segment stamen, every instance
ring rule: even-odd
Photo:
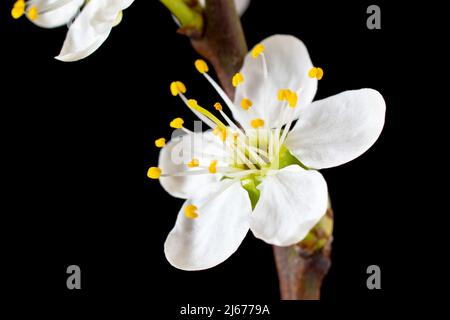
[[[202,74],[203,74],[209,71],[209,68],[207,64],[204,60],[200,59],[197,59],[194,64],[197,70]]]
[[[260,148],[255,147],[251,146],[248,148],[254,152],[263,156],[267,158],[268,160],[269,158],[269,154]]]
[[[215,127],[215,123],[210,120],[202,114],[194,109],[191,108],[189,104],[189,100],[185,97],[183,93],[179,93],[179,96],[182,100],[189,108],[199,119],[205,123],[212,129]]]
[[[264,76],[264,78],[267,78],[268,74],[267,70],[267,66],[265,56],[263,53],[265,48],[263,44],[257,44],[253,49],[251,53],[252,57],[256,59],[257,58],[260,56],[261,56],[261,60],[263,68]]]
[[[190,204],[185,207],[185,216],[189,219],[194,219],[198,217],[198,209],[195,205],[191,204]]]
[[[195,158],[194,158],[186,165],[190,168],[194,168],[199,166],[199,160]]]
[[[287,100],[289,105],[291,108],[295,108],[297,104],[298,98],[297,93],[293,92],[290,92],[290,93]]]
[[[274,134],[272,138],[273,150],[273,158],[271,159],[271,163],[276,166],[278,166],[279,156],[280,149],[281,145],[279,139],[281,131],[281,127],[280,129],[279,127],[275,129]],[[276,161],[277,163],[274,162]]]
[[[220,86],[205,72],[206,73],[202,73],[207,80],[213,87],[226,104],[230,111],[232,111],[234,107],[234,104]],[[232,128],[237,128],[237,126],[233,123],[232,125],[232,122],[228,117],[224,116],[224,112],[223,114],[221,113],[227,121]]]
[[[264,53],[261,53],[261,60],[263,68],[263,75],[264,79],[267,79],[268,77],[268,72],[266,60]]]
[[[156,140],[155,141],[155,146],[159,148],[160,148],[164,147],[166,143],[166,139],[164,138],[160,138]]]
[[[294,110],[292,110],[290,114],[288,114],[288,120],[285,126],[284,130],[280,139],[280,143],[283,144],[286,138],[292,124],[295,118],[296,114]],[[297,103],[298,97],[298,96],[296,92],[291,92],[291,94],[288,100],[290,107],[293,109],[295,108]],[[303,91],[301,87],[298,91],[299,92]]]
[[[184,121],[182,118],[179,117],[174,119],[170,122],[170,127],[171,127],[175,129],[181,129],[183,127]]]
[[[184,94],[185,92],[186,94],[186,88],[184,84],[180,81],[175,81],[171,83],[170,88],[171,93],[173,96],[177,96],[180,93]]]
[[[321,80],[323,77],[323,73],[324,75],[323,69],[319,67],[315,67],[311,68],[308,74],[310,78],[317,78],[317,80]]]
[[[215,160],[213,160],[210,162],[209,169],[208,167],[209,172],[213,174],[217,173],[217,162],[219,161]]]
[[[319,67],[318,69],[317,67],[317,73],[316,77],[319,81],[320,80],[323,78],[323,73],[324,75],[323,69]]]
[[[202,74],[203,74],[208,81],[214,88],[218,92],[219,96],[223,99],[230,110],[232,110],[233,103],[222,89],[207,73],[209,70],[208,66],[204,60],[198,59],[194,63],[197,70]],[[214,106],[216,110],[218,110],[225,119],[230,126],[240,131],[238,128],[231,120],[222,110],[222,106],[220,103],[216,103]],[[243,82],[243,77],[239,74],[238,78]],[[193,109],[199,111],[197,112],[203,113],[203,112],[194,108]],[[209,113],[206,109],[205,111]]]
[[[233,153],[235,151],[240,160],[248,167],[251,169],[256,169],[256,168],[252,162],[251,163],[238,147],[230,143],[227,143],[227,145]],[[234,159],[233,160],[234,162]]]
[[[18,19],[22,16],[24,15],[26,5],[24,0],[19,0],[15,2],[12,11],[11,9],[11,14],[14,19]]]
[[[264,126],[264,120],[260,119],[261,118],[257,118],[250,121],[252,122],[250,123],[253,128],[256,129],[260,128]]]
[[[262,54],[265,48],[263,44],[257,44],[252,50],[251,54],[254,59],[255,57],[255,59]]]
[[[161,169],[157,167],[152,167],[148,169],[147,176],[151,179],[159,179],[161,175]]]
[[[210,112],[202,107],[198,105],[197,101],[193,99],[189,99],[188,102],[188,106],[192,109],[197,111],[205,116],[212,121],[223,130],[226,130],[226,126],[216,117]]]
[[[241,73],[239,73],[239,72],[235,74],[232,78],[232,85],[235,87],[237,87],[239,84],[244,82],[244,79]]]
[[[241,134],[243,134],[243,133],[235,123],[224,113],[222,109],[222,105],[218,102],[214,104],[215,109],[219,111],[222,117],[224,118],[228,125]]]
[[[253,105],[252,101],[246,98],[245,98],[241,100],[241,107],[245,110],[249,110],[249,108]]]
[[[27,16],[30,20],[35,21],[39,16],[38,10],[36,6],[34,6],[30,8],[27,13]]]

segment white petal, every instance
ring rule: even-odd
[[[165,243],[165,254],[168,261],[177,268],[185,270],[200,270],[213,267],[224,261],[236,251],[249,230],[249,220],[251,213],[251,204],[247,193],[241,186],[239,181],[231,183],[225,180],[219,184],[219,189],[206,197],[187,200],[178,215],[175,226],[169,234]],[[198,209],[198,217],[194,219],[189,219],[185,216],[184,209],[188,204],[194,204]],[[228,185],[227,189],[223,185]]]
[[[313,66],[305,45],[298,39],[292,36],[286,35],[276,35],[268,38],[261,42],[265,46],[264,54],[266,61],[268,73],[268,77],[264,79],[264,73],[262,65],[262,57],[253,58],[250,53],[246,56],[241,72],[244,78],[244,82],[238,86],[236,90],[235,101],[236,109],[234,113],[235,118],[246,128],[248,128],[251,120],[255,118],[260,118],[264,120],[267,127],[272,127],[279,124],[281,113],[280,103],[278,100],[278,93],[279,89],[289,89],[293,91],[299,91],[298,96],[298,103],[293,112],[297,115],[299,110],[304,106],[310,104],[314,97],[317,87],[317,79],[308,77],[308,72]],[[248,98],[254,103],[249,112],[241,108],[240,104],[243,98]]]
[[[161,151],[159,159],[159,166],[163,173],[169,174],[191,170],[198,170],[198,168],[190,168],[185,165],[194,158],[198,159],[201,166],[209,166],[211,160],[218,160],[218,166],[226,165],[220,159],[226,155],[224,151],[222,142],[218,137],[213,135],[211,131],[203,133],[195,133],[191,135],[184,135],[169,141]],[[213,174],[205,173],[207,174],[183,176],[161,177],[160,180],[161,184],[166,191],[175,197],[188,199],[196,194],[200,187],[213,184],[219,181],[223,177],[219,173]]]
[[[79,11],[80,7],[84,4],[84,0],[40,0],[32,3],[32,5],[36,6],[40,13],[37,19],[30,21],[40,27],[47,28],[53,28],[69,24],[71,21]]]
[[[70,27],[61,51],[56,59],[63,61],[74,61],[82,59],[86,57],[98,49],[107,38],[118,16],[120,11],[128,7],[134,0],[96,0],[94,1],[89,1]]]
[[[250,3],[250,0],[234,0],[237,12],[241,17],[248,7]],[[204,8],[205,4],[205,0],[199,0],[200,3]]]
[[[252,215],[251,224],[251,229],[255,237],[259,238],[271,244],[279,246],[288,246],[296,243],[302,240],[326,212],[328,199],[327,186],[323,177],[318,171],[310,170],[305,170],[295,164],[280,170],[277,174],[266,177],[258,187],[261,191],[260,198]]]
[[[355,159],[371,147],[378,138],[384,125],[385,115],[385,102],[380,93],[372,89],[362,89],[358,90],[346,91],[334,96],[313,103],[301,111],[299,120],[288,137],[286,145],[295,156],[308,167],[319,169],[337,166]]]

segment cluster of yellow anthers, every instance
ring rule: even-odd
[[[24,15],[25,13],[30,20],[35,20],[39,17],[39,13],[37,7],[35,6],[27,6],[25,0],[17,0],[14,4],[14,5],[11,11],[11,14],[14,19],[18,19]]]
[[[186,87],[181,81],[173,81],[170,86],[170,91],[173,96],[179,96],[188,107],[202,120],[213,129],[213,133],[217,136],[225,143],[230,142],[226,139],[231,136],[231,148],[239,147],[239,144],[243,144],[243,148],[248,152],[250,158],[246,159],[244,151],[244,162],[251,171],[258,170],[256,165],[262,167],[268,163],[260,157],[263,153],[267,159],[267,153],[262,150],[255,150],[253,146],[246,145],[241,139],[241,135],[245,136],[245,133],[223,112],[221,103],[215,103],[214,107],[227,122],[228,127],[209,111],[198,105],[197,100],[185,98]],[[197,71],[203,75],[216,90],[228,107],[233,106],[233,102],[231,101],[220,87],[208,74],[209,68],[207,64],[204,60],[199,59],[194,62]],[[278,92],[278,101],[284,101],[290,108],[295,108],[297,104],[298,98],[297,92],[287,89],[280,89]],[[255,59],[259,57],[262,59],[262,65],[264,73],[264,77],[267,77],[267,67],[264,53],[264,45],[258,44],[252,49],[251,56]],[[163,173],[159,167],[151,167],[147,174],[150,179],[158,179],[162,176],[171,176],[171,174]],[[218,160],[211,160],[208,166],[201,167],[208,170],[202,170],[196,171],[200,174],[207,173],[214,174],[218,172],[217,164]],[[185,217],[193,219],[198,217],[198,209],[195,205],[191,204],[185,207]],[[184,122],[183,118],[175,118],[170,123],[170,127],[182,130],[189,134],[192,132],[183,126]],[[323,76],[323,70],[314,66],[308,73],[309,77],[320,80]],[[233,86],[236,87],[244,82],[244,78],[242,74],[238,72],[233,76],[231,81]],[[250,121],[251,127],[255,129],[263,128],[265,124],[263,119],[255,118]],[[240,106],[246,111],[250,110],[253,105],[252,100],[245,98],[240,101]],[[188,168],[196,168],[200,166],[200,162],[197,158],[193,158],[186,164]],[[166,142],[166,138],[159,138],[155,140],[155,146],[161,148],[165,146]],[[291,120],[286,126],[281,137],[281,142],[283,141],[292,122]],[[250,161],[251,158],[255,162]]]

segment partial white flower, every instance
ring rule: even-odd
[[[193,100],[185,97],[186,88],[180,80],[171,84],[172,94],[180,97],[185,103],[211,130],[201,133],[194,133],[185,128],[181,117],[171,121],[171,127],[183,130],[186,134],[167,143],[162,137],[154,143],[161,148],[159,167],[149,168],[148,177],[159,180],[166,191],[174,196],[187,199],[180,211],[176,222],[165,243],[165,254],[171,265],[184,270],[198,270],[212,267],[224,261],[237,249],[249,230],[257,237],[271,244],[282,246],[292,245],[302,240],[326,212],[328,198],[327,185],[322,175],[314,169],[328,168],[351,161],[367,150],[378,138],[384,125],[385,103],[381,94],[372,89],[346,91],[323,100],[312,102],[317,88],[317,81],[323,77],[323,70],[313,66],[305,46],[301,41],[292,36],[276,35],[268,38],[258,45],[246,56],[243,67],[231,80],[237,88],[234,103],[229,99],[220,87],[208,74],[208,65],[202,60],[197,60],[195,66],[215,88],[238,123],[229,118],[223,111],[220,102],[214,106],[224,122]]]
[[[56,59],[63,61],[75,61],[85,58],[99,48],[109,35],[113,27],[121,21],[122,17],[122,10],[126,9],[134,0],[31,0],[27,1],[23,0],[19,0],[14,4],[11,14],[16,20],[26,14],[28,19],[40,27],[51,28],[67,25],[69,29],[61,51]]]
[[[62,61],[75,61],[85,58],[99,48],[109,35],[112,29],[117,23],[121,19],[122,11],[131,5],[134,0],[90,0],[83,8],[81,12],[70,27],[65,40],[60,54],[55,58]]]

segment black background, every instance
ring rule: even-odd
[[[413,106],[404,100],[405,92],[411,89],[405,82],[409,76],[414,25],[407,24],[411,16],[406,5],[381,2],[272,1],[254,0],[242,18],[249,48],[271,34],[284,33],[295,35],[306,44],[314,64],[325,69],[324,79],[320,81],[316,99],[321,99],[348,89],[371,87],[381,92],[387,103],[386,125],[380,138],[372,148],[358,159],[340,167],[322,171],[328,183],[335,215],[335,226],[331,269],[323,285],[321,303],[279,303],[278,283],[271,247],[249,234],[237,252],[220,266],[202,272],[186,272],[175,269],[165,259],[163,249],[165,238],[172,227],[182,201],[166,194],[157,182],[146,178],[147,168],[157,163],[158,152],[153,143],[154,139],[171,133],[168,122],[179,115],[188,123],[195,119],[169,91],[170,81],[181,80],[189,87],[191,95],[208,106],[219,98],[192,65],[197,56],[184,36],[179,35],[168,11],[157,1],[138,0],[125,12],[122,23],[114,29],[102,47],[86,59],[73,63],[63,63],[54,59],[63,43],[66,27],[53,30],[40,29],[24,19],[15,22],[9,15],[12,0],[0,10],[1,68],[3,83],[1,87],[2,173],[5,188],[2,231],[3,268],[8,296],[47,301],[40,306],[63,306],[72,312],[88,306],[103,306],[103,311],[123,306],[146,313],[165,312],[167,319],[174,319],[181,304],[270,303],[277,314],[292,312],[326,312],[333,302],[358,302],[375,311],[378,304],[397,299],[405,290],[407,254],[405,248],[413,245],[405,234],[406,197],[399,193],[409,185],[406,124]],[[72,264],[80,265],[82,272],[82,291],[69,291],[66,287],[66,267]],[[366,289],[366,267],[372,264],[380,265],[382,272],[382,290]],[[381,6],[382,30],[368,30],[366,9],[371,3]]]

